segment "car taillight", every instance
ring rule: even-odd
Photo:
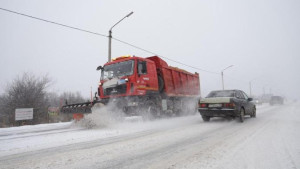
[[[200,106],[202,108],[206,108],[207,106],[207,104],[203,103],[201,103]]]
[[[224,103],[224,107],[229,108],[234,108],[235,106],[235,104],[233,103]]]

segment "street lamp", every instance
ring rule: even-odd
[[[252,81],[256,80],[262,77],[257,77],[249,81],[250,95],[251,97],[252,95]]]
[[[249,80],[250,93],[250,97],[252,97],[252,88],[251,84],[252,80],[250,82]]]
[[[108,62],[112,61],[111,60],[111,45],[112,33],[112,29],[123,20],[133,14],[133,12],[131,12],[128,14],[120,20],[110,28],[109,33],[109,37],[108,35],[109,39],[109,46],[108,49],[109,47],[108,54]]]
[[[250,93],[250,97],[252,97],[252,83],[251,85],[252,81],[253,81],[259,78],[254,78],[256,79],[251,79],[253,80],[249,81]]]
[[[231,65],[227,67],[221,71],[222,83],[223,91],[224,89],[224,83],[223,72],[227,69],[233,66],[234,65]]]

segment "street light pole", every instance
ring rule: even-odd
[[[252,81],[259,79],[259,77],[258,77],[256,78],[255,78],[249,81],[250,95],[251,98],[252,96]]]
[[[128,14],[120,20],[110,28],[109,33],[109,37],[108,35],[109,40],[108,51],[108,62],[112,61],[111,60],[111,45],[112,33],[112,29],[123,20],[133,14],[133,12],[131,12]]]
[[[227,67],[221,71],[222,83],[222,88],[224,91],[224,79],[223,75],[224,73],[223,72],[227,69],[233,66],[234,65],[231,65]]]
[[[113,31],[109,30],[109,37],[108,35],[109,40],[108,51],[108,62],[112,61],[111,60],[111,42],[112,36],[112,32]]]
[[[251,81],[249,82],[250,90],[250,97],[252,97],[252,90]]]
[[[222,80],[222,88],[224,91],[224,84],[223,71],[221,72]]]

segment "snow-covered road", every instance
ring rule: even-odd
[[[257,107],[257,118],[246,118],[245,122],[241,123],[237,120],[228,120],[220,118],[213,119],[209,122],[203,122],[200,115],[159,120],[148,122],[134,121],[128,121],[120,123],[114,123],[102,128],[87,129],[71,123],[61,123],[0,129],[0,168],[116,168],[223,168],[227,169],[236,168],[256,168],[260,169],[268,168],[277,169],[300,168],[300,103],[288,103],[282,106],[273,106],[263,105]]]

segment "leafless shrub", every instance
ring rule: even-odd
[[[84,102],[88,100],[89,99],[84,99],[80,93],[81,92],[65,92],[63,93],[58,97],[62,100],[67,101],[68,104],[71,104]]]
[[[46,95],[46,90],[49,85],[51,81],[47,75],[41,77],[37,77],[30,73],[23,73],[22,76],[17,76],[12,82],[8,84],[4,94],[1,97],[1,110],[5,117],[7,117],[12,124],[10,125],[17,125],[14,119],[15,117],[14,113],[16,108],[34,108],[34,115],[33,120],[30,122],[34,124],[45,121],[47,117],[47,107],[49,107],[48,102]]]
[[[27,124],[34,124],[50,122],[49,121],[48,107],[59,107],[65,104],[65,100],[67,100],[69,104],[74,103],[84,102],[86,101],[79,92],[65,92],[61,94],[58,94],[54,92],[48,92],[47,90],[52,82],[50,78],[46,75],[39,77],[36,76],[31,73],[24,73],[20,76],[17,76],[12,82],[8,84],[5,90],[4,94],[0,95],[0,127],[3,127],[19,125],[23,122]],[[21,121],[15,121],[15,108],[34,108],[34,113],[33,120]],[[64,114],[60,113],[54,118],[60,121],[68,121],[72,119],[72,115]]]

